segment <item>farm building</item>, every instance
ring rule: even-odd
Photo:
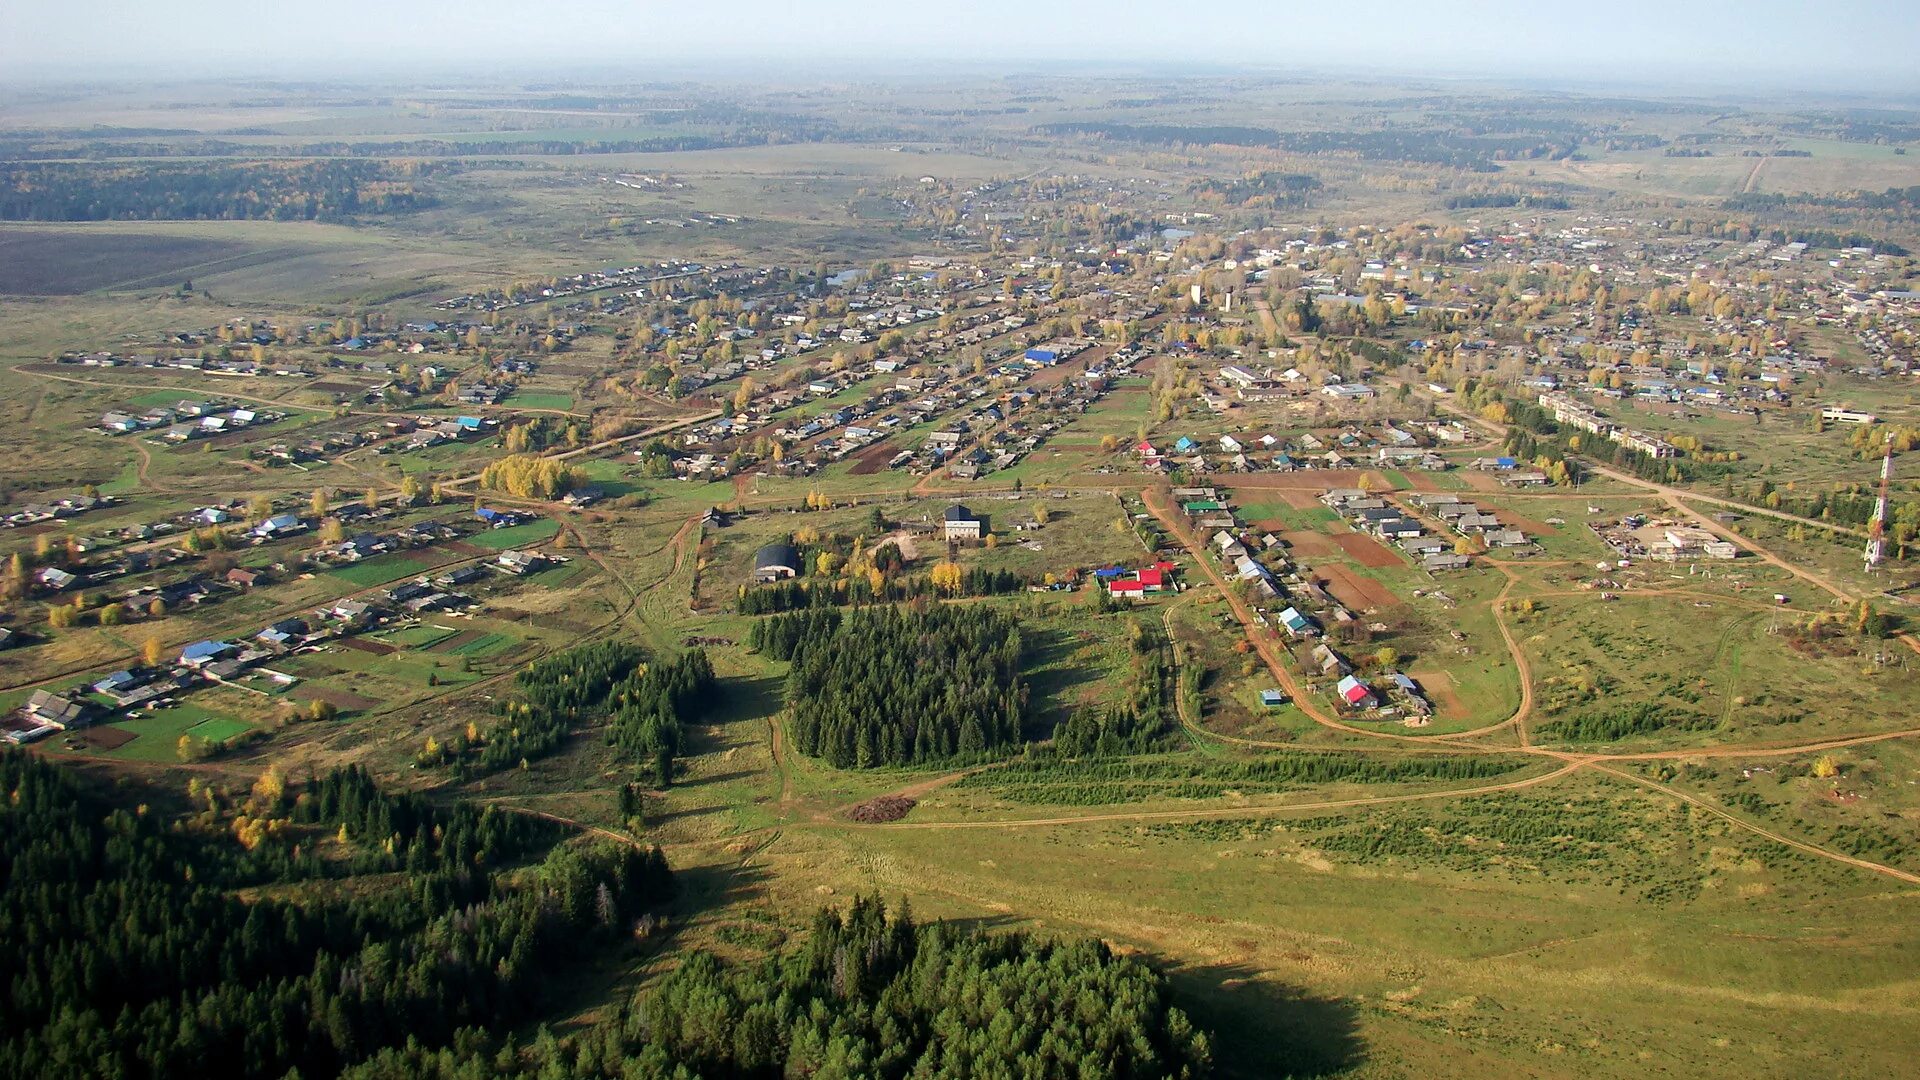
[[[753,573],[755,580],[765,582],[793,578],[799,573],[800,556],[792,544],[782,541],[763,546],[755,555]]]
[[[962,540],[979,540],[984,533],[984,522],[963,505],[956,504],[947,508],[943,515],[943,538],[949,541]]]

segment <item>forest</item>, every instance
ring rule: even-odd
[[[456,168],[449,164],[428,165],[365,161],[307,161],[234,164],[208,162],[105,165],[48,162],[0,164],[0,220],[53,221],[150,220],[305,220],[335,222],[359,215],[404,213],[433,206],[433,199],[415,185],[418,178]]]
[[[7,882],[6,916],[0,919],[0,962],[11,977],[7,1022],[0,1038],[0,1075],[46,1077],[335,1075],[391,1045],[442,1045],[462,1028],[505,1027],[535,1016],[580,961],[615,948],[672,893],[672,878],[660,853],[623,844],[561,845],[556,825],[471,804],[443,810],[418,796],[385,794],[365,771],[349,767],[294,787],[271,769],[245,794],[226,794],[192,781],[187,814],[163,813],[154,804],[178,793],[146,788],[111,793],[26,753],[0,753],[0,782],[11,796],[0,812],[0,878]]]
[[[1018,624],[1011,615],[980,606],[935,605],[923,610],[890,607],[853,609],[815,608],[769,618],[754,625],[748,645],[776,660],[792,661],[785,689],[795,747],[841,768],[900,766],[961,757],[977,759],[1020,742],[1028,691],[1021,673],[1022,642]]]
[[[878,899],[859,898],[846,913],[819,911],[802,946],[751,964],[729,966],[710,954],[697,952],[655,988],[635,997],[616,1017],[563,1040],[544,1034],[523,1057],[485,1054],[478,1038],[440,1051],[418,1047],[388,1052],[352,1075],[363,1078],[416,1077],[432,1080],[568,1077],[645,1080],[689,1076],[767,1078],[810,1076],[901,1078],[1068,1076],[1142,1080],[1207,1076],[1211,1061],[1210,1041],[1172,1001],[1165,979],[1136,959],[1119,957],[1095,939],[1057,940],[916,922],[904,907],[891,917]]]
[[[424,765],[454,764],[463,775],[472,771],[491,772],[554,753],[575,726],[605,717],[609,741],[632,759],[650,765],[657,785],[670,785],[688,719],[711,707],[719,689],[706,653],[698,647],[668,661],[645,663],[645,653],[633,644],[609,641],[580,646],[532,663],[515,675],[515,692],[496,707],[502,718],[482,731],[475,724],[443,743],[431,738],[415,762]]]

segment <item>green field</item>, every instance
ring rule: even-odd
[[[495,550],[502,550],[536,544],[553,536],[559,531],[560,523],[552,519],[542,519],[511,526],[483,531],[467,538],[468,542],[480,547]]]
[[[330,575],[358,587],[371,587],[418,575],[431,568],[433,564],[422,558],[400,553],[390,553],[355,563],[330,569]]]
[[[251,725],[235,719],[214,714],[189,702],[134,719],[116,722],[106,726],[135,734],[135,740],[109,752],[109,756],[152,762],[172,762],[178,760],[178,741],[184,735],[218,744],[254,729]]]
[[[489,633],[452,647],[447,652],[456,655],[478,657],[489,656],[503,651],[512,646],[516,640],[511,636],[501,633]]]

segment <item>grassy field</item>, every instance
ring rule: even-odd
[[[469,542],[479,547],[495,550],[502,550],[536,544],[550,538],[559,531],[560,523],[552,519],[542,519],[502,528],[485,530],[470,537]]]

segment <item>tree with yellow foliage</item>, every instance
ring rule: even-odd
[[[929,575],[930,584],[942,594],[948,596],[957,595],[962,585],[963,575],[961,567],[951,560],[943,560],[932,568]]]

